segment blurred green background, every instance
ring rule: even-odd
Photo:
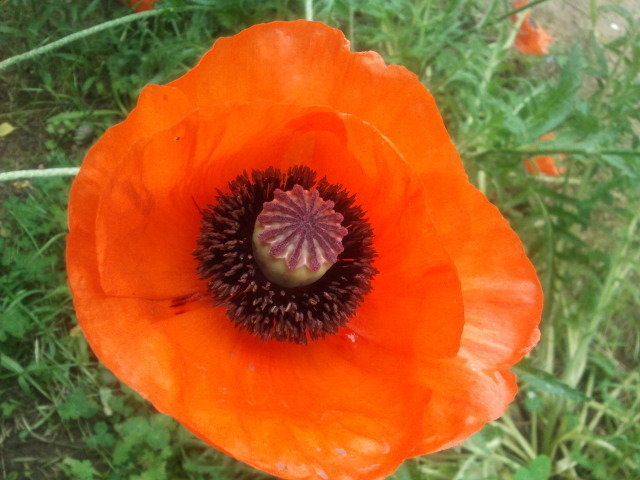
[[[78,166],[89,145],[109,126],[125,117],[145,83],[166,83],[191,67],[217,36],[232,34],[256,22],[311,17],[342,29],[350,39],[354,50],[377,50],[390,63],[400,63],[419,75],[434,95],[473,182],[499,207],[523,240],[543,282],[546,300],[541,344],[517,368],[521,393],[506,415],[454,449],[407,461],[392,478],[397,480],[438,479],[454,480],[640,479],[639,261],[640,169],[640,46],[637,1],[531,1],[533,18],[556,38],[548,55],[524,55],[513,47],[518,25],[509,20],[513,7],[510,1],[362,0],[160,0],[153,11],[136,15],[115,0],[0,0],[0,172]],[[70,175],[42,178],[4,178],[0,187],[0,478],[97,480],[262,479],[268,477],[206,446],[115,379],[91,354],[75,321],[64,270],[66,206]],[[522,162],[537,156],[551,156],[562,174],[528,173]],[[73,33],[78,37],[43,50],[36,49]],[[541,141],[539,137],[552,131],[556,138]]]

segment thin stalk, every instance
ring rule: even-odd
[[[208,7],[200,6],[191,6],[178,9],[174,8],[159,8],[148,11],[131,14],[93,26],[71,34],[47,44],[24,53],[10,57],[0,62],[0,72],[7,69],[12,66],[24,61],[33,59],[41,55],[52,51],[62,47],[68,44],[106,30],[122,25],[147,18],[161,15],[168,12],[195,10],[205,9]]]
[[[539,208],[544,218],[544,234],[546,251],[546,268],[542,280],[543,291],[545,294],[545,321],[552,317],[548,314],[553,310],[554,302],[554,298],[552,290],[553,286],[552,284],[555,273],[555,252],[554,248],[555,242],[555,238],[551,216],[544,202],[538,193],[532,190],[531,195],[535,203]]]
[[[634,267],[636,258],[630,259],[627,253],[635,236],[637,227],[640,220],[640,215],[636,215],[628,225],[625,241],[614,257],[614,261],[604,283],[587,330],[588,334],[581,337],[581,341],[575,353],[571,356],[563,379],[568,385],[575,387],[582,376],[586,367],[589,348],[606,316],[605,311],[618,289],[620,283],[625,281]]]
[[[0,72],[20,62],[31,59],[64,46],[70,43],[111,28],[138,20],[162,14],[165,9],[156,9],[149,11],[131,14],[84,29],[37,48],[31,50],[27,52],[10,57],[0,62]]]
[[[530,432],[531,444],[536,451],[539,449],[538,440],[539,440],[538,435],[538,417],[537,412],[531,412],[530,423]]]
[[[505,415],[502,419],[504,423],[503,431],[508,432],[515,441],[521,448],[521,452],[524,454],[522,458],[527,460],[531,460],[537,456],[534,450],[531,445],[527,440],[522,434],[509,415]]]
[[[636,157],[640,157],[640,151],[628,150],[607,149],[601,150],[577,149],[530,149],[526,150],[514,149],[496,149],[494,150],[487,150],[470,154],[472,157],[480,157],[498,154],[507,154],[527,156],[540,155],[552,155],[557,154],[580,155],[591,156],[612,155],[627,156]]]
[[[0,172],[0,182],[9,181],[38,178],[56,177],[63,176],[76,176],[79,170],[79,167],[63,167],[59,168],[35,169]]]
[[[626,281],[638,258],[629,259],[627,254],[632,241],[635,237],[636,229],[640,220],[640,215],[636,215],[629,223],[626,233],[626,240],[614,256],[614,260],[605,280],[588,326],[581,328],[580,332],[576,332],[575,347],[571,341],[573,332],[569,330],[567,334],[570,350],[576,349],[569,356],[569,360],[562,376],[562,381],[572,387],[576,386],[582,377],[586,368],[589,349],[602,323],[606,317],[605,312],[606,308],[610,303],[620,283]],[[547,427],[543,433],[542,451],[553,458],[554,453],[557,448],[561,447],[560,442],[556,435],[556,429],[562,413],[566,405],[566,400],[559,399],[551,408],[547,416]]]
[[[518,8],[514,9],[509,12],[498,17],[494,20],[488,24],[491,25],[497,23],[521,12],[525,10],[530,9],[539,4],[545,3],[550,0],[533,0],[529,2]]]
[[[312,21],[314,17],[313,6],[313,0],[306,0],[304,1],[305,13],[305,19],[311,21]]]

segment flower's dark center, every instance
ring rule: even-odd
[[[202,227],[195,255],[200,276],[208,281],[208,290],[217,305],[226,305],[228,318],[239,327],[262,338],[302,343],[334,333],[348,321],[371,288],[370,282],[376,272],[372,264],[375,254],[372,246],[373,234],[361,208],[354,204],[355,196],[348,194],[341,185],[331,184],[325,179],[315,181],[315,173],[307,167],[291,167],[286,173],[273,168],[240,175],[229,184],[229,193],[217,192],[217,203],[202,210]],[[273,262],[286,272],[285,278],[273,272]],[[303,282],[297,277],[295,272],[303,272]]]
[[[311,284],[320,278],[337,260],[339,255],[344,249],[341,241],[348,232],[341,224],[345,217],[333,210],[334,202],[330,200],[323,200],[316,189],[306,190],[297,183],[290,191],[275,189],[273,201],[264,203],[263,209],[257,218],[253,235],[253,250],[259,266],[268,279],[281,286],[293,287]]]

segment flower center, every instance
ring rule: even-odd
[[[376,254],[373,248],[373,233],[363,211],[355,202],[355,195],[350,195],[340,184],[332,184],[323,178],[317,182],[315,172],[304,166],[295,166],[285,172],[272,168],[241,175],[229,183],[229,193],[218,192],[215,203],[201,210],[202,226],[194,256],[198,262],[197,271],[202,279],[207,280],[208,292],[216,306],[225,306],[228,318],[238,327],[266,340],[287,341],[302,344],[337,332],[339,328],[347,323],[371,288],[371,281],[377,272],[372,264]],[[283,277],[273,271],[274,265],[285,272]],[[184,299],[176,299],[176,306]]]
[[[262,211],[258,216],[255,224],[253,236],[253,250],[258,264],[268,279],[282,286],[293,287],[311,284],[323,276],[336,261],[343,250],[342,239],[349,231],[340,224],[344,219],[343,215],[334,211],[334,202],[330,200],[323,200],[316,189],[306,190],[297,183],[290,191],[275,189],[273,201],[264,203]]]

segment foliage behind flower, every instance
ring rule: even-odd
[[[217,42],[192,71],[166,86],[147,86],[129,118],[109,130],[89,152],[71,191],[67,263],[78,319],[95,353],[119,378],[206,441],[241,460],[276,475],[290,479],[380,478],[392,472],[404,459],[455,445],[504,412],[516,393],[515,376],[508,370],[537,343],[542,297],[537,277],[516,235],[494,207],[469,183],[432,98],[415,76],[402,67],[388,66],[373,52],[351,53],[343,34],[320,23],[299,21],[259,25]],[[233,203],[259,194],[272,201],[275,181],[282,190],[295,175],[305,189],[322,191],[345,219],[354,200],[373,229],[376,274],[362,299],[350,295],[359,278],[345,278],[343,304],[358,307],[347,323],[321,337],[297,343],[263,340],[250,330],[278,332],[274,317],[314,301],[311,324],[331,322],[342,312],[331,308],[338,294],[317,287],[334,285],[324,280],[300,289],[277,286],[266,279],[254,261],[249,237],[236,235],[257,220],[256,203]],[[192,253],[207,243],[234,254],[228,268],[207,281],[197,272],[217,251]],[[334,273],[362,259],[341,255],[325,275],[342,282]],[[257,303],[234,303],[243,295],[255,295]],[[353,236],[359,227],[355,222],[343,225]],[[340,193],[346,189],[356,199],[347,201]],[[300,175],[299,165],[318,173]],[[239,269],[247,274],[229,283]],[[260,330],[258,319],[274,329]],[[224,235],[232,235],[226,243],[215,242]],[[203,211],[209,211],[211,219],[203,222]]]

